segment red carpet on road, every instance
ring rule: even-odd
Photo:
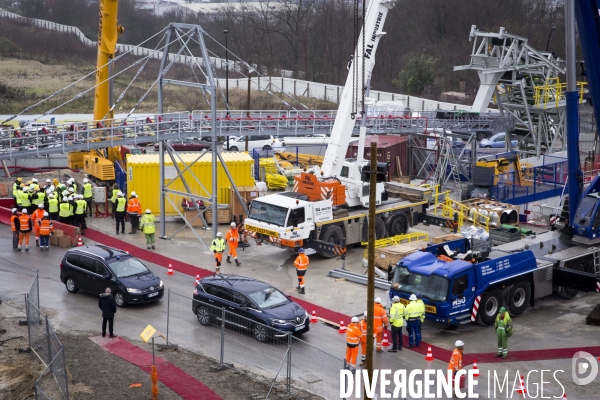
[[[176,273],[183,273],[194,277],[199,274],[201,278],[213,275],[213,271],[208,270],[175,260],[161,255],[154,251],[143,249],[127,243],[116,238],[97,231],[89,228],[86,231],[86,238],[108,246],[126,250],[135,257],[166,267],[171,263]],[[470,365],[475,358],[480,363],[529,361],[571,358],[576,351],[586,351],[592,354],[600,354],[600,346],[556,349],[529,350],[519,351],[510,351],[507,359],[503,360],[494,357],[496,353],[494,348],[495,336],[491,344],[489,353],[479,353],[463,354],[464,365]],[[305,301],[296,297],[291,297],[310,314],[315,310],[318,317],[337,323],[343,320],[346,327],[352,317]],[[442,361],[449,362],[453,351],[431,345],[433,357]],[[422,342],[420,347],[409,349],[426,356],[428,343]],[[408,343],[408,339],[405,335],[404,340],[405,347]],[[391,333],[387,330],[388,338],[391,342]]]
[[[211,400],[220,400],[221,398],[209,388],[193,377],[160,357],[156,357],[155,360],[157,368],[158,379],[164,384],[184,399],[197,399],[200,393],[202,394],[202,399]],[[152,354],[119,337],[110,339],[99,337],[88,338],[111,353],[137,366],[149,374],[151,374],[152,360]]]

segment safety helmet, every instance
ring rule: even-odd
[[[35,190],[35,187],[33,183],[29,186],[29,190]]]
[[[73,199],[72,195],[71,197],[70,195],[68,198],[68,201],[72,201]]]
[[[150,209],[146,209],[145,213],[147,214],[151,214],[151,210]]]
[[[64,196],[62,201],[65,202],[67,202],[68,201],[68,197],[66,196]]]
[[[506,308],[505,307],[501,307],[499,311],[499,313],[504,313],[506,312]]]
[[[43,215],[44,217],[48,217],[49,216],[48,212],[44,212]]]
[[[22,211],[22,213],[27,214],[28,212],[29,211],[25,208],[23,208]]]
[[[84,178],[83,181],[84,183],[88,183],[88,179],[86,178]]]
[[[124,196],[124,193],[120,191],[117,193],[117,196],[122,197]]]
[[[73,183],[74,182],[74,178],[69,178],[67,182],[69,183]]]
[[[49,193],[48,196],[49,199],[53,199],[54,198],[54,194],[53,193]]]
[[[38,183],[38,180],[36,178],[32,178],[31,182],[34,183]]]
[[[46,179],[45,183],[46,182],[47,183],[51,183],[51,180],[50,179]]]
[[[374,301],[375,303],[380,304],[381,304],[381,299],[380,297],[376,297]]]
[[[357,317],[352,317],[351,320],[352,323],[357,323],[359,322],[359,318]]]
[[[409,300],[413,301],[417,300],[417,298],[415,294],[411,294],[409,298]]]
[[[135,196],[133,197],[137,196],[136,192],[134,191],[133,191],[131,192],[131,196]]]
[[[20,185],[20,188],[24,188],[25,186],[22,182]]]
[[[20,177],[16,179],[18,183],[19,182],[22,182],[22,177],[21,179]]]
[[[304,249],[303,248],[299,248],[298,253],[304,253]]]
[[[460,340],[458,340],[455,342],[455,346],[458,347],[462,347],[464,346],[464,342]]]
[[[73,187],[69,187],[68,190],[69,191],[67,192],[74,193],[74,188]]]
[[[217,237],[222,237],[223,236],[221,232],[218,232],[217,235]]]
[[[15,213],[19,210],[17,208],[13,208],[12,211],[12,213]]]
[[[230,226],[232,227],[236,227],[236,223],[235,222],[231,222]]]
[[[26,192],[29,191],[29,186],[24,186],[22,189],[22,191]]]
[[[39,204],[38,207],[39,208],[44,208],[44,205],[43,204]]]
[[[400,301],[400,298],[398,296],[394,296],[392,300],[394,304],[395,303],[396,303]]]
[[[364,312],[364,317],[367,317],[367,311]]]

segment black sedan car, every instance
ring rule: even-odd
[[[204,278],[199,281],[194,291],[194,300],[192,304],[192,309],[200,324],[206,326],[213,324],[222,319],[222,315],[225,314],[225,321],[227,325],[242,329],[250,333],[258,341],[265,342],[271,338],[284,338],[289,331],[297,335],[308,332],[310,328],[310,318],[304,309],[281,292],[267,283],[247,277],[231,275],[216,275],[211,277]]]
[[[175,151],[183,151],[192,152],[206,150],[210,150],[211,146],[209,142],[197,140],[198,141],[185,141],[177,139],[169,141],[169,142]],[[154,148],[157,152],[159,149],[159,143],[155,143]]]
[[[95,294],[104,293],[106,288],[110,288],[115,299],[117,306],[124,307],[129,304],[136,304],[152,302],[161,299],[164,293],[163,282],[136,258],[121,250],[101,245],[78,247],[67,251],[60,265],[60,278],[70,293],[76,293],[79,289]]]

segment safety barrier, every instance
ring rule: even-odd
[[[53,221],[53,226],[55,230],[61,230],[64,234],[66,236],[70,237],[71,241],[71,246],[76,246],[78,239],[80,235],[80,228],[70,225],[58,222],[59,221]],[[5,206],[0,206],[0,223],[7,225],[11,225],[10,219],[12,212],[12,208],[8,208]],[[1,200],[6,200],[5,203],[14,201],[11,199],[0,199]]]
[[[448,196],[446,196],[444,203],[438,204],[438,207],[434,208],[434,215],[440,215],[446,218],[454,218],[455,214],[458,214],[458,230],[460,231],[466,221],[471,222],[474,227],[486,229],[484,230],[489,233],[490,221],[490,217],[485,215],[469,206],[452,199]]]
[[[429,233],[423,232],[411,232],[408,233],[387,238],[375,240],[375,249],[380,248],[388,246],[396,245],[402,243],[408,243],[421,240],[429,242]],[[368,259],[368,247],[366,247],[363,254],[363,259],[366,260]],[[361,246],[367,246],[369,242],[361,242]]]
[[[565,101],[565,95],[567,87],[567,83],[561,83],[559,77],[554,78],[549,78],[545,85],[534,86],[534,105],[546,109],[548,106],[553,107],[558,107],[560,101]],[[586,90],[587,82],[577,82],[577,90],[579,94],[579,103],[583,103],[583,97]]]

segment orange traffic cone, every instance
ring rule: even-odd
[[[563,395],[563,400],[567,400],[567,397],[565,392]]]
[[[518,390],[517,389],[517,393],[519,393],[523,394],[527,393],[527,390],[525,389],[524,380],[524,376],[521,376],[520,379],[520,386]]]
[[[200,277],[198,273],[196,276],[196,281],[199,281],[200,279]]]
[[[173,275],[174,273],[172,266],[172,264],[169,264],[167,274],[169,275]]]
[[[339,328],[338,333],[342,334],[346,332],[346,328],[344,324],[344,321],[342,320],[341,319]]]
[[[129,252],[127,248],[126,250],[126,254],[129,254]]]
[[[433,361],[434,359],[433,355],[432,354],[432,349],[430,345],[429,344],[427,354],[425,358],[425,360],[429,361]]]
[[[79,236],[78,240],[77,247],[79,247],[83,246],[83,244],[81,236]]]
[[[310,321],[312,323],[316,323],[318,322],[316,314],[316,312],[313,308],[312,315]]]
[[[474,359],[473,366],[472,370],[474,371],[473,376],[480,376],[480,374],[478,368],[477,361],[478,360]]]
[[[382,347],[389,347],[390,345],[390,344],[387,337],[387,333],[385,333],[383,334]]]

